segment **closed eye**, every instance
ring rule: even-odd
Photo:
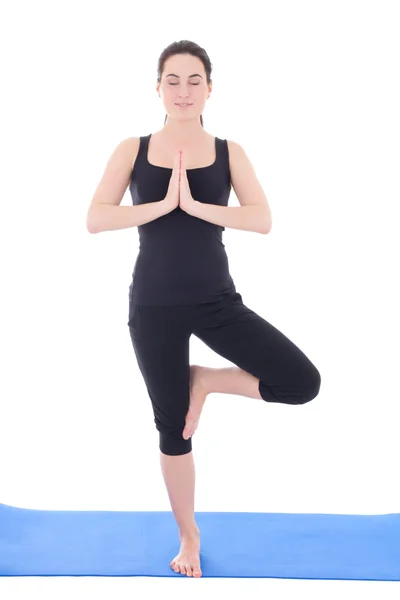
[[[169,85],[179,85],[176,83],[169,83]],[[192,83],[192,85],[199,85],[199,83]]]

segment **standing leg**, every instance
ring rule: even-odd
[[[190,332],[187,331],[184,312],[180,313],[172,307],[158,307],[137,305],[131,308],[129,324],[131,338],[138,365],[143,376],[153,408],[155,424],[160,436],[160,464],[172,510],[177,523],[181,545],[180,552],[169,564],[175,571],[189,576],[200,577],[202,573],[200,567],[200,532],[195,520],[194,507],[195,485],[195,469],[191,441],[182,438],[185,416],[189,403],[190,366],[189,361],[189,344]]]

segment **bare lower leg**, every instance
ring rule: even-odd
[[[207,394],[212,393],[224,393],[243,396],[258,399],[262,399],[259,390],[259,379],[238,367],[216,368],[205,367],[203,373],[203,385],[206,390]]]
[[[167,455],[160,452],[160,458],[161,468],[168,494],[172,510],[178,526],[180,540],[183,536],[188,537],[193,536],[199,532],[195,519],[194,510],[195,488],[195,468],[192,451],[186,454],[174,456]]]
[[[168,493],[172,510],[178,525],[181,548],[179,554],[169,563],[176,572],[196,577],[202,576],[199,557],[200,547],[200,532],[194,517],[195,477],[195,469],[192,451],[184,455],[172,456],[167,455],[160,452],[161,467]],[[237,367],[218,369],[191,365],[191,376],[190,405],[183,437],[187,440],[195,430],[205,399],[209,393],[217,392],[240,395],[259,399],[261,398],[258,388],[259,380],[247,372]]]
[[[161,466],[169,497],[172,510],[178,526],[181,545],[179,552],[169,564],[175,572],[192,577],[201,577],[202,573],[200,565],[200,531],[195,520],[194,511],[195,471],[192,451],[183,455],[172,456],[160,453]]]

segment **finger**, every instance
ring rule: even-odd
[[[185,160],[182,153],[181,165],[181,169],[182,179],[183,177],[186,181],[187,175],[185,163]]]

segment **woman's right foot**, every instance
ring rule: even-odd
[[[171,568],[176,572],[191,577],[201,577],[202,573],[200,566],[200,532],[195,532],[189,536],[182,535],[181,540],[181,546],[178,554],[170,563]]]
[[[185,426],[181,436],[186,440],[190,438],[197,429],[200,417],[208,392],[205,386],[204,382],[206,374],[209,369],[210,368],[199,365],[190,365],[190,399],[188,411],[186,416]]]

